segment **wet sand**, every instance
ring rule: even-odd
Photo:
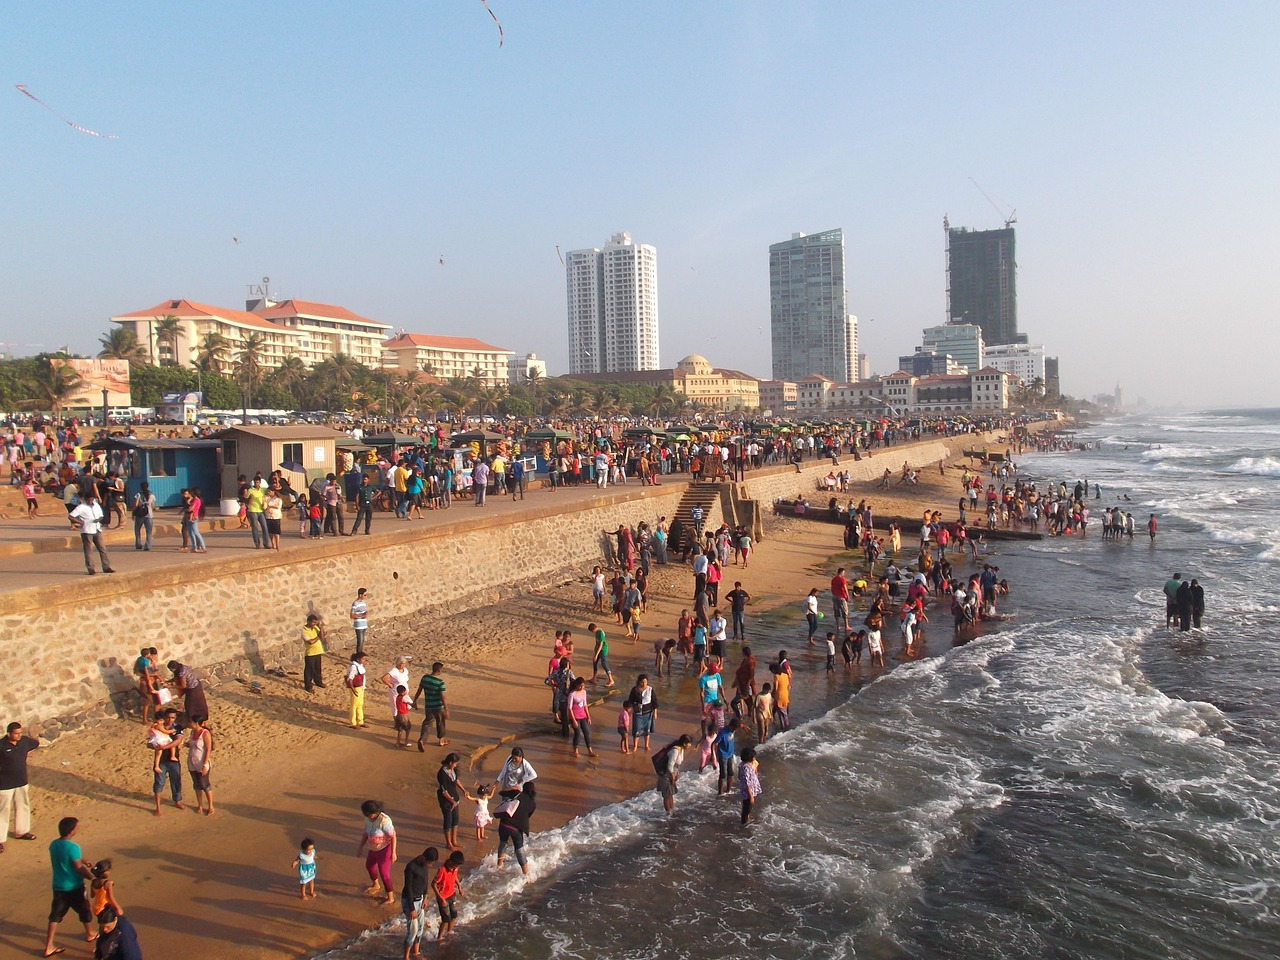
[[[297,675],[260,678],[261,692],[236,681],[210,688],[215,816],[198,816],[189,782],[184,782],[185,811],[176,810],[165,795],[162,817],[153,816],[149,754],[139,720],[108,722],[43,748],[30,757],[35,843],[11,840],[0,858],[0,897],[7,906],[0,944],[18,954],[40,953],[49,900],[48,844],[62,815],[81,818],[78,841],[88,859],[112,857],[117,897],[136,926],[146,955],[225,958],[304,957],[342,944],[398,912],[362,895],[368,879],[355,852],[362,826],[358,807],[363,798],[381,799],[398,827],[400,861],[392,870],[398,887],[405,861],[427,845],[443,846],[433,780],[441,757],[452,749],[464,755],[464,786],[491,779],[514,742],[522,746],[540,775],[536,832],[553,828],[580,814],[652,787],[652,768],[646,755],[621,756],[614,727],[619,704],[640,672],[653,673],[653,640],[673,635],[681,607],[691,607],[692,576],[687,566],[654,567],[640,645],[631,644],[608,612],[598,621],[609,633],[616,689],[592,688],[597,758],[574,759],[551,721],[545,675],[555,629],[572,629],[577,646],[575,670],[590,676],[592,601],[586,575],[516,600],[442,619],[411,616],[392,621],[379,619],[374,596],[368,650],[367,729],[353,730],[347,724],[348,696],[340,681],[350,650],[331,649],[324,665],[327,688],[307,695]],[[764,613],[790,603],[795,608],[798,638],[791,646],[793,658],[806,656],[801,604],[810,587],[819,587],[827,610],[829,581],[842,548],[839,525],[771,517],[748,569],[728,567],[722,597],[738,578],[753,595],[747,626]],[[445,662],[450,710],[448,747],[397,748],[381,677],[400,654],[409,654],[412,686],[435,658]],[[919,487],[879,491],[873,481],[857,485],[846,498],[867,498],[877,514],[917,516],[928,506],[954,519],[960,469],[943,478],[926,469]],[[662,705],[654,750],[684,731],[697,736],[696,678],[677,664],[674,679],[656,683]],[[319,899],[303,903],[290,865],[303,835],[317,842]],[[470,824],[473,805],[464,801],[459,836],[470,867],[496,846],[496,829],[478,846]],[[68,957],[92,955],[75,920],[61,924],[58,942]],[[917,534],[905,530],[900,562],[914,558]],[[137,646],[133,638],[119,637],[122,651]],[[758,652],[762,667],[774,650]]]

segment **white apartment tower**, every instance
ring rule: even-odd
[[[569,373],[631,372],[658,369],[658,317],[656,248],[651,245],[633,243],[630,233],[615,233],[603,249],[570,250],[566,258],[566,278],[569,345]]]

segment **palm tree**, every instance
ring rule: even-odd
[[[167,344],[170,352],[169,361],[170,366],[176,364],[177,341],[186,336],[186,330],[179,318],[173,315],[166,315],[154,320],[153,333],[156,346]],[[164,365],[162,356],[160,365]]]
[[[140,344],[134,331],[126,327],[118,327],[111,330],[105,336],[98,338],[102,349],[98,352],[97,357],[105,359],[119,359],[128,361],[131,365],[135,362],[140,362],[145,358],[146,354],[144,347]]]
[[[653,394],[644,406],[645,411],[656,417],[660,417],[665,410],[670,408],[673,402],[673,395],[670,388],[664,384],[660,384],[654,387]]]
[[[416,391],[417,382],[416,373],[399,373],[390,376],[386,382],[387,414],[394,417],[403,416],[407,414],[412,406]]]
[[[534,414],[540,414],[541,406],[539,399],[546,379],[538,368],[531,366],[525,372],[525,380],[528,386]]]
[[[592,404],[597,419],[607,419],[615,414],[620,406],[617,397],[603,387],[596,390]]]
[[[215,331],[211,331],[201,340],[194,363],[195,368],[203,373],[221,374],[230,361],[231,347],[231,342],[221,334]]]
[[[434,420],[436,409],[441,399],[439,388],[433,383],[417,381],[414,386],[411,398],[411,408],[419,415],[429,411],[429,419]]]
[[[477,395],[477,402],[482,415],[495,413],[505,395],[505,390],[501,387],[483,387]]]
[[[264,380],[267,372],[264,353],[267,341],[265,335],[260,333],[252,333],[242,343],[236,358],[234,368],[234,377],[241,389],[243,414],[247,418],[247,408],[253,392]]]
[[[286,358],[278,368],[271,374],[271,380],[279,387],[290,393],[299,404],[303,404],[304,388],[311,373],[302,359],[296,356],[291,356]]]
[[[54,358],[46,358],[41,363],[35,374],[24,384],[31,396],[23,405],[36,410],[51,409],[54,421],[60,421],[61,408],[85,386],[85,382],[71,366]]]
[[[549,416],[556,418],[562,418],[568,411],[570,407],[569,397],[562,393],[557,391],[548,395],[546,403],[546,410]]]

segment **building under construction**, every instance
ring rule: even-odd
[[[951,227],[944,217],[947,251],[947,315],[950,323],[980,325],[984,342],[988,345],[1026,343],[1026,336],[1018,333],[1017,316],[1015,249],[1015,229],[1007,223],[1003,229],[979,230]]]

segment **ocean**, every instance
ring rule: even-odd
[[[1012,618],[954,646],[946,614],[934,617],[927,656],[859,685],[844,675],[797,685],[796,728],[771,740],[760,753],[764,795],[748,828],[737,823],[737,801],[715,797],[714,777],[685,776],[675,818],[667,821],[652,791],[530,838],[533,878],[524,885],[513,865],[497,876],[490,859],[468,877],[459,936],[438,955],[471,958],[1113,958],[1259,958],[1280,956],[1280,674],[1275,647],[1280,517],[1280,409],[1118,418],[1079,432],[1090,450],[1023,457],[1021,471],[1042,481],[1098,484],[1089,536],[991,544],[990,554],[1013,589],[1003,608]],[[1176,571],[1205,585],[1207,610],[1203,631],[1185,634],[1165,629],[1162,585]],[[399,920],[326,957],[332,960],[399,955]],[[1138,528],[1132,541],[1102,541],[1101,510],[1126,494]],[[759,649],[798,648],[795,626],[776,622]],[[796,671],[820,675],[822,661],[795,658]],[[1154,511],[1161,525],[1154,545],[1146,538],[1145,520]]]

